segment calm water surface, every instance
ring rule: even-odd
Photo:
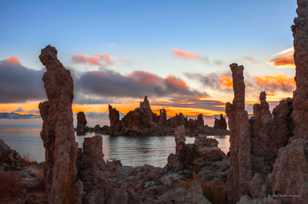
[[[174,152],[175,146],[174,137],[170,136],[160,137],[123,137],[125,136],[112,137],[103,135],[103,150],[105,159],[118,159],[122,161],[122,164],[135,166],[149,164],[156,166],[163,166],[166,164],[168,155]],[[23,119],[19,120],[0,120],[0,138],[4,140],[10,147],[16,150],[21,154],[32,160],[40,161],[44,161],[44,148],[40,137],[41,123],[41,119]],[[212,138],[218,139],[219,146],[224,152],[228,152],[229,146],[229,136],[216,136]],[[80,147],[81,147],[84,139],[84,137],[75,137]],[[187,138],[187,143],[192,143],[195,138]],[[98,124],[98,121],[90,120],[90,125]],[[92,135],[87,135],[86,137],[94,136]]]

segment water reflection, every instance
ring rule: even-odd
[[[156,166],[164,166],[167,162],[167,158],[170,153],[174,153],[175,147],[174,137],[170,136],[160,137],[159,136],[155,137],[112,137],[105,135],[103,136],[103,150],[105,159],[116,159],[121,160],[123,165],[131,165],[135,166],[139,165],[150,164]],[[11,148],[16,149],[19,153],[28,157],[33,160],[40,161],[44,161],[44,150],[42,142],[39,136],[41,127],[41,123],[40,119],[32,119],[30,120],[0,120],[0,138],[4,140]],[[227,154],[229,147],[229,137],[216,137],[210,136],[213,138],[217,139],[219,143],[219,147]],[[75,136],[80,148],[81,147],[85,138],[86,137]],[[186,138],[186,143],[193,143],[195,138]],[[90,138],[93,134],[86,135]]]

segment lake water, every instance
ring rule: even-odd
[[[137,166],[147,164],[158,166],[166,166],[168,154],[175,152],[175,146],[174,137],[170,136],[134,137],[123,137],[125,136],[112,137],[104,135],[103,138],[103,150],[105,159],[117,159],[122,161],[122,164],[126,165]],[[3,139],[9,146],[17,151],[22,155],[32,160],[40,161],[44,161],[44,148],[40,137],[41,123],[41,119],[30,119],[10,120],[2,119],[0,122],[0,139]],[[229,149],[229,136],[215,136],[214,138],[218,140],[220,148],[226,153]],[[80,147],[82,145],[84,137],[75,137]],[[192,143],[195,139],[187,137],[187,143]],[[90,120],[90,125],[97,124],[96,120]],[[86,137],[89,137],[93,135],[88,135]]]

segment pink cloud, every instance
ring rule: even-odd
[[[196,60],[194,59],[199,59],[203,58],[198,54],[190,51],[188,51],[181,49],[177,48],[173,48],[172,51],[175,56],[181,58],[187,59],[191,59]]]
[[[7,62],[5,63],[14,64],[20,65],[21,64],[19,59],[17,59],[19,58],[15,56],[11,56],[7,58],[3,61]]]
[[[166,77],[165,80],[166,84],[167,84],[173,87],[180,89],[188,89],[188,87],[186,83],[186,82],[181,79],[175,77],[175,76],[170,75]]]
[[[155,84],[161,84],[163,81],[164,80],[160,77],[152,73],[141,71],[135,71],[131,73],[127,76],[129,77],[136,81],[137,81],[142,84],[148,85]]]
[[[112,64],[113,63],[111,55],[107,53],[103,53],[105,54],[99,54],[91,56],[82,54],[77,54],[72,56],[72,60],[74,63],[81,64],[86,64],[98,66],[107,66]]]

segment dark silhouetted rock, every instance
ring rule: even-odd
[[[110,127],[113,128],[118,126],[120,122],[120,116],[119,111],[118,111],[110,105],[108,105],[109,113]]]
[[[159,121],[159,125],[164,126],[166,125],[167,118],[167,114],[165,109],[160,109]]]
[[[86,117],[84,113],[85,112],[78,112],[77,115],[77,135],[85,135],[87,131],[87,122]]]
[[[227,128],[227,124],[225,119],[223,115],[221,114],[219,119],[215,118],[214,124],[214,128],[217,129],[221,129],[226,130]]]

